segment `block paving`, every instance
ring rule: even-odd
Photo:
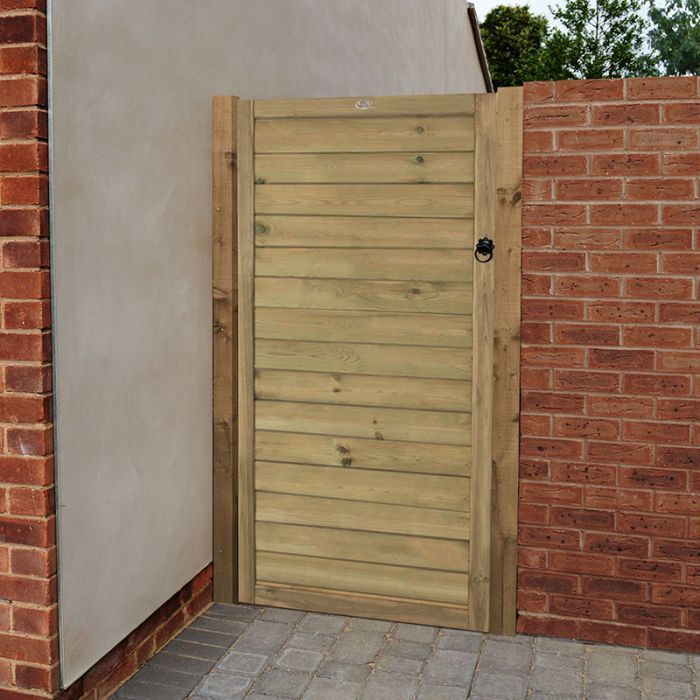
[[[560,639],[525,636],[507,637],[425,626],[262,607],[214,604],[160,651],[111,697],[115,700],[276,700],[612,700],[700,700],[700,655],[585,643]]]

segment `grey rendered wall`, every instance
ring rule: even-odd
[[[245,97],[293,97],[485,91],[463,0],[55,0],[51,3],[52,225],[57,426],[60,604],[63,684],[74,681],[211,560],[210,103],[213,94],[235,94]]]

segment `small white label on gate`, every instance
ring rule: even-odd
[[[356,101],[355,105],[357,109],[364,110],[371,109],[374,105],[374,101],[367,99],[361,99]]]

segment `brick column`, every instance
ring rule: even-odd
[[[676,78],[538,83],[526,85],[524,187],[523,317],[519,604],[521,632],[700,652],[700,203],[700,103],[697,78]]]
[[[14,687],[32,697],[50,696],[57,687],[58,671],[51,382],[50,295],[48,233],[46,38],[45,3],[41,0],[0,0],[0,289],[1,311],[0,346],[0,557],[0,686]],[[5,690],[2,697],[16,697]]]

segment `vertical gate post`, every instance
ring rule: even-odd
[[[212,254],[213,258],[213,568],[214,600],[233,604],[237,598],[235,568],[237,557],[236,519],[237,503],[237,444],[236,435],[237,413],[237,381],[236,377],[237,353],[236,294],[237,286],[236,255],[237,165],[237,97],[216,96],[212,104],[213,188]]]
[[[495,247],[494,263],[495,285],[493,416],[492,435],[493,480],[491,518],[490,632],[497,634],[515,635],[516,630],[517,519],[518,466],[519,462],[520,346],[521,217],[522,179],[523,89],[518,87],[498,89],[495,125],[496,154],[495,163]]]

